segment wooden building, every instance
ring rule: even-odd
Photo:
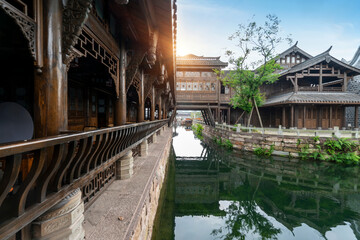
[[[169,110],[175,105],[175,70],[177,15],[176,0],[0,0],[0,115],[2,119],[14,113],[2,107],[9,103],[16,104],[29,114],[34,131],[31,137],[11,140],[7,130],[9,125],[17,135],[19,130],[10,122],[0,121],[0,137],[5,141],[0,141],[0,239],[44,239],[34,235],[32,222],[61,201],[72,198],[74,191],[81,192],[79,201],[87,205],[94,201],[105,188],[121,175],[119,163],[126,153],[131,157],[131,150],[141,149],[140,144],[145,146],[156,138],[155,134],[168,123]],[[77,233],[83,234],[80,226]]]
[[[354,107],[357,114],[360,101],[360,96],[353,93],[347,92],[348,83],[356,76],[360,74],[360,69],[343,62],[330,55],[331,47],[324,52],[314,57],[299,48],[296,44],[279,55],[277,62],[284,68],[279,72],[280,76],[278,81],[273,84],[263,86],[262,90],[266,95],[266,101],[260,109],[261,116],[266,127],[277,127],[281,125],[288,128],[292,127],[301,128],[316,129],[320,128],[325,129],[337,127],[346,127],[345,112],[345,107]],[[252,120],[254,125],[258,125],[256,114]],[[352,126],[358,126],[357,118]]]
[[[16,102],[25,107],[32,117],[35,125],[35,137],[41,137],[55,135],[65,131],[81,131],[115,126],[147,120],[161,119],[167,116],[167,112],[174,103],[174,65],[174,45],[176,41],[176,5],[170,0],[155,1],[135,0],[114,0],[108,1],[102,0],[36,1],[10,1],[0,0],[0,64],[2,74],[0,84],[0,102]]]
[[[221,61],[219,57],[206,57],[191,54],[181,57],[176,57],[176,94],[177,110],[200,110],[210,108],[217,122],[226,122],[230,123],[230,105],[231,89],[224,87],[213,70],[214,69],[221,69],[227,66],[227,63]]]

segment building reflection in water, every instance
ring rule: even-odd
[[[179,239],[313,239],[335,238],[342,239],[360,239],[359,227],[360,221],[360,196],[358,191],[359,177],[359,167],[346,167],[333,164],[308,162],[284,158],[262,159],[255,156],[241,153],[230,153],[219,149],[211,143],[204,145],[201,154],[195,157],[191,156],[174,156],[170,163],[173,168],[168,177],[168,191],[166,198],[171,198],[174,203],[167,202],[166,216],[172,213],[172,238]],[[179,128],[179,138],[182,133]]]

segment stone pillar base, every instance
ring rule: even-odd
[[[139,155],[143,156],[147,156],[148,154],[148,143],[146,138],[140,145],[140,152],[141,154]]]
[[[152,136],[153,139],[153,143],[156,143],[157,141],[157,135],[155,132]]]
[[[128,153],[121,158],[116,162],[116,179],[119,180],[129,179],[133,174],[133,160],[132,151],[129,151]]]
[[[84,203],[82,202],[80,189],[77,189],[56,205],[37,219],[32,223],[32,239],[37,239],[41,240],[46,239],[53,239],[51,240],[60,239],[77,240],[84,239],[85,233],[83,226],[84,216]]]

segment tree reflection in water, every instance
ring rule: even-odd
[[[218,238],[227,240],[234,239],[238,239],[242,240],[247,238],[245,237],[251,232],[254,234],[259,234],[262,239],[276,239],[277,234],[281,233],[280,229],[274,227],[272,223],[264,216],[260,213],[259,208],[254,200],[252,199],[255,194],[257,189],[254,190],[249,184],[249,182],[246,177],[241,193],[247,196],[242,196],[246,199],[250,199],[252,200],[236,201],[231,201],[230,205],[225,209],[226,215],[222,218],[226,218],[225,221],[226,226],[221,227],[212,231],[211,235]],[[259,184],[261,180],[260,178]]]

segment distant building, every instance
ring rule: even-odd
[[[222,85],[220,79],[219,81],[213,69],[220,69],[225,68],[228,64],[220,60],[220,57],[206,57],[190,54],[185,56],[176,58],[176,94],[177,110],[201,110],[210,107],[216,122],[226,122],[230,123],[230,98],[232,94],[230,89]]]
[[[325,129],[337,126],[342,127],[346,127],[345,112],[345,107],[355,107],[357,113],[360,102],[360,95],[349,92],[347,92],[348,85],[356,76],[360,75],[360,69],[356,68],[352,62],[349,64],[339,60],[330,55],[331,47],[326,51],[314,57],[299,48],[296,44],[280,54],[277,61],[284,69],[281,70],[279,80],[273,84],[263,86],[262,90],[266,95],[266,100],[260,109],[260,113],[263,119],[264,126],[269,126],[276,127],[280,125],[287,127],[306,128],[312,129],[319,128]],[[252,122],[256,125],[259,125],[256,115],[253,114]],[[358,125],[358,120],[351,125]]]

